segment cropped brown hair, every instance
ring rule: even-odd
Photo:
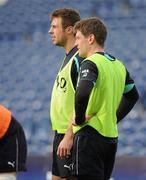
[[[91,17],[93,18],[89,18],[81,20],[80,21],[76,23],[74,28],[75,32],[78,30],[86,37],[91,34],[93,34],[95,37],[97,43],[103,47],[107,36],[107,31],[106,27],[102,21],[99,18],[95,17]]]
[[[76,22],[80,20],[81,19],[79,14],[76,10],[69,8],[64,8],[60,9],[56,9],[50,16],[51,18],[51,22],[53,18],[56,17],[61,17],[62,19],[62,26],[64,29],[69,26],[74,26]]]

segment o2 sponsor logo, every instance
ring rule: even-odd
[[[57,89],[58,87],[62,90],[64,91],[62,92],[66,92],[66,85],[67,83],[65,78],[64,77],[60,77],[58,76],[56,80],[57,84]]]

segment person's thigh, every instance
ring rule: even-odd
[[[92,178],[96,177],[97,179],[102,179],[106,180],[110,178],[113,169],[115,158],[117,147],[117,138],[106,138],[102,136],[90,127],[85,127],[75,135],[74,139],[73,152],[73,169],[72,171],[73,175],[80,177],[78,178],[92,177]]]
[[[113,169],[115,161],[115,158],[117,150],[117,143],[107,143],[105,146],[105,155],[104,170],[104,179],[106,180],[110,179]]]
[[[89,136],[75,136],[74,140],[73,151],[73,169],[72,171],[73,175],[78,176],[93,176],[97,178],[101,178],[101,180],[104,176],[104,165],[103,158],[102,149],[100,146],[100,142],[98,142],[98,139],[95,139]]]

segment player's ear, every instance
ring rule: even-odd
[[[70,33],[74,33],[74,29],[73,26],[69,26],[66,28],[66,32],[70,34]]]
[[[88,37],[88,40],[89,44],[93,44],[94,40],[95,42],[95,38],[94,34],[90,34]]]

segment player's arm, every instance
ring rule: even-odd
[[[126,76],[126,80],[124,92],[119,106],[117,110],[117,122],[120,122],[131,110],[132,109],[139,98],[139,95],[136,87],[134,83],[134,81],[130,76],[129,72],[127,71],[125,72],[127,72]]]
[[[71,70],[71,77],[74,88],[76,90],[78,78],[80,69],[81,63],[84,59],[82,58],[77,54],[74,58],[74,59]]]
[[[79,125],[83,124],[88,117],[85,117],[86,110],[88,103],[91,92],[93,88],[98,77],[98,70],[96,66],[93,62],[87,60],[82,63],[80,72],[80,76],[76,92],[75,97],[75,125]]]

